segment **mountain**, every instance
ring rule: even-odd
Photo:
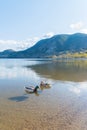
[[[5,58],[12,54],[13,53],[15,53],[15,51],[11,49],[7,49],[9,50],[5,50],[1,52],[0,53],[0,58]]]
[[[0,53],[0,58],[2,57],[6,58],[4,57],[9,58],[33,58],[48,57],[55,55],[57,56],[61,54],[66,54],[67,52],[72,53],[79,52],[83,52],[87,50],[87,34],[79,33],[75,33],[77,34],[66,34],[56,35],[50,38],[44,39],[43,39],[39,41],[32,47],[25,50],[16,52],[14,51],[11,52],[7,51],[6,55],[2,55],[4,52],[5,54],[5,51]]]

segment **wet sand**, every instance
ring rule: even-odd
[[[60,84],[60,86],[61,87],[56,86],[59,85],[59,84],[56,84],[55,86],[50,89],[46,89],[38,96],[37,96],[34,94],[24,94],[23,96],[19,96],[11,97],[7,99],[3,98],[0,99],[0,130],[87,130],[87,102],[86,104],[87,99],[86,95],[83,96],[77,95],[73,93],[68,91]],[[26,97],[26,100],[21,100],[19,99],[23,97]]]

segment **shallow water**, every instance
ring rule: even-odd
[[[0,130],[87,130],[87,76],[87,62],[84,58],[84,60],[67,60],[59,61],[61,60],[33,59],[0,59]],[[32,94],[26,93],[24,89],[24,86],[28,86],[32,85],[34,86],[39,85],[41,80],[45,81],[51,84],[51,88],[44,88],[36,93]]]

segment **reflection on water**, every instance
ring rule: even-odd
[[[87,93],[87,82],[79,82],[75,83],[71,83],[70,82],[71,86],[69,86],[69,90],[72,92],[73,92],[78,95],[80,95],[84,92],[85,93]]]
[[[29,60],[31,61],[27,60],[13,60],[9,59],[11,60],[6,61],[8,60],[1,60],[0,65],[0,79],[6,79],[23,78],[29,78],[31,81],[33,78],[37,79],[41,76],[45,78],[49,78],[57,80],[74,81],[83,81],[87,80],[87,61],[85,60],[69,60],[61,61],[59,60],[55,61],[47,60],[49,61],[41,60]]]
[[[33,129],[38,130],[37,128],[48,130],[48,129],[53,130],[53,129],[58,130],[56,129],[67,130],[78,130],[87,129],[87,96],[87,61],[85,60],[67,60],[63,61],[57,60],[30,59],[8,59],[1,59],[0,62],[0,129],[3,130],[29,130]],[[25,92],[25,91],[24,87],[33,85],[34,86],[39,85],[42,80],[47,82],[47,83],[51,84],[51,87],[47,88],[41,87],[41,90],[36,93],[30,94]]]
[[[8,95],[12,95],[13,92],[14,90],[14,94],[16,94],[16,95],[19,94],[20,95],[20,94],[23,94],[24,91],[24,86],[32,86],[33,85],[33,86],[40,85],[41,80],[43,80],[49,82],[50,84],[53,84],[55,82],[55,79],[56,81],[61,81],[62,82],[62,81],[70,81],[69,87],[71,85],[71,83],[73,83],[74,85],[70,88],[70,90],[76,92],[76,93],[80,93],[81,90],[81,87],[84,88],[83,84],[79,83],[85,81],[86,84],[86,81],[87,81],[87,61],[86,60],[65,60],[65,61],[61,61],[61,60],[43,60],[41,59],[41,60],[36,59],[35,60],[34,59],[32,60],[32,59],[30,60],[28,59],[28,60],[22,60],[22,59],[20,59],[18,60],[18,59],[16,60],[16,59],[10,59],[11,60],[3,59],[1,60],[1,62],[0,62],[0,90],[2,90],[0,91],[0,95],[4,95],[5,96],[7,93]],[[75,85],[75,82],[78,82]],[[69,82],[67,82],[67,86]],[[36,95],[39,95],[40,93],[37,94]],[[41,88],[43,90],[44,88]],[[73,82],[71,82],[72,80]],[[76,85],[78,83],[78,85]],[[4,92],[3,90],[5,90]]]
[[[66,62],[62,61],[54,61],[49,63],[45,63],[41,65],[42,64],[38,64],[34,66],[31,66],[31,67],[36,73],[47,77],[50,78],[57,80],[73,81],[78,81],[76,82],[80,81],[78,82],[82,81],[86,81],[87,79],[87,61],[85,60],[79,61],[77,60],[73,61],[75,60],[71,61],[72,60],[68,61],[64,61]],[[26,67],[29,68],[29,66]]]

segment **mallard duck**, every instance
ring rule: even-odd
[[[45,83],[42,81],[41,80],[40,87],[50,88],[50,84],[46,83]]]
[[[26,92],[33,93],[38,91],[36,90],[40,87],[38,86],[35,87],[31,86],[29,87],[25,87],[25,91],[28,91]]]

